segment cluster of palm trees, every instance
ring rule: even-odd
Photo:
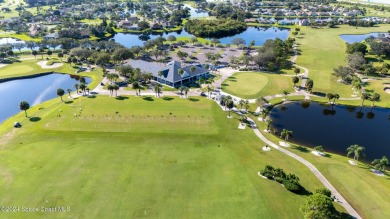
[[[234,102],[232,97],[230,96],[222,96],[220,100],[220,103],[223,107],[224,105],[225,111],[227,107],[228,111],[228,115],[229,119],[231,117],[230,113],[232,108],[234,108]]]
[[[188,87],[184,86],[180,86],[179,89],[181,97],[183,95],[183,91],[185,96],[187,99],[187,95],[190,89]]]
[[[160,94],[162,90],[162,85],[158,83],[156,83],[153,88],[155,92],[156,96],[156,97],[160,97]]]
[[[284,139],[284,142],[287,142],[288,139],[291,135],[292,137],[293,131],[285,129],[283,129],[280,135],[280,137]]]
[[[242,99],[239,101],[240,109],[241,110],[242,110],[244,106],[246,113],[248,111],[249,107],[249,101],[247,100]]]
[[[336,100],[340,98],[339,94],[335,93],[329,93],[326,95],[329,101],[329,103],[334,104],[336,103]],[[333,99],[333,102],[330,101]]]
[[[352,154],[354,155],[353,159],[357,161],[358,161],[360,157],[364,157],[365,156],[364,151],[365,151],[365,147],[355,144],[356,145],[351,145],[351,146],[347,148],[347,157]],[[372,163],[376,169],[383,172],[384,170],[385,172],[386,167],[390,165],[390,163],[387,157],[385,156],[381,157],[383,158],[378,159],[374,159]]]
[[[115,92],[115,96],[117,96],[117,91],[119,90],[119,86],[116,84],[109,84],[107,87],[107,88],[110,92],[110,94],[111,98],[114,94],[114,90]]]
[[[372,107],[374,107],[375,102],[381,101],[380,100],[380,94],[376,93],[373,93],[372,95],[368,93],[362,92],[360,97],[362,100],[361,106],[365,105],[364,104],[364,101],[367,100],[373,101],[372,102],[371,108]]]
[[[201,87],[202,84],[206,84],[207,88],[206,86],[207,89],[209,99],[210,97],[210,96],[212,89],[211,85],[214,81],[214,78],[212,77],[207,78],[207,79],[202,77],[200,79],[199,77],[198,83]]]
[[[88,93],[89,91],[89,89],[85,83],[79,83],[81,84],[76,83],[75,85],[74,83],[74,86],[76,90],[77,93],[79,93],[79,89],[81,90],[83,95],[85,95],[87,90]]]

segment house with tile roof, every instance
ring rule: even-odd
[[[204,78],[209,76],[209,71],[205,69],[202,65],[189,65],[183,66],[181,62],[175,61],[170,62],[166,64],[164,63],[149,62],[141,60],[130,60],[126,62],[134,68],[139,68],[143,72],[152,73],[153,76],[153,80],[171,87],[178,87],[182,85],[197,81],[200,78]],[[184,73],[180,76],[179,72],[180,69],[182,69]],[[161,71],[162,75],[159,75]],[[190,70],[194,67],[192,71]]]

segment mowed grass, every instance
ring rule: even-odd
[[[342,34],[363,34],[373,32],[386,32],[390,29],[390,25],[382,25],[375,27],[368,28],[360,27],[356,28],[350,26],[342,25],[338,28],[331,28],[325,27],[317,29],[308,27],[302,27],[300,33],[295,37],[298,44],[298,50],[302,53],[295,62],[299,65],[309,69],[309,78],[313,79],[314,83],[313,91],[325,94],[329,92],[337,93],[342,97],[351,97],[352,93],[351,85],[346,85],[337,82],[337,78],[333,74],[333,69],[341,65],[346,67],[347,63],[346,59],[347,57],[345,51],[346,43],[338,36]]]
[[[222,83],[222,87],[223,91],[242,98],[251,99],[258,98],[256,97],[270,95],[279,94],[286,90],[293,93],[293,85],[291,77],[278,74],[259,72],[241,72],[234,74]]]
[[[11,64],[8,64],[4,67],[0,68],[0,79],[5,78],[20,77],[38,74],[43,73],[52,72],[70,74],[89,77],[93,79],[91,85],[90,83],[88,87],[91,89],[95,88],[99,84],[103,77],[102,70],[100,69],[96,69],[90,72],[85,72],[75,73],[77,69],[76,65],[71,65],[65,62],[64,62],[62,66],[56,68],[52,68],[46,69],[40,67],[37,63],[42,60],[40,56],[36,59],[29,59],[23,60],[19,62],[15,62]],[[60,63],[61,61],[57,59],[53,58],[48,60],[53,62]],[[22,56],[19,58],[25,58],[29,56]]]
[[[287,149],[297,154],[315,165],[319,170],[346,199],[363,218],[390,218],[390,199],[388,198],[390,193],[390,175],[388,171],[385,176],[381,177],[376,175],[371,172],[371,166],[360,162],[357,166],[350,165],[347,157],[329,153],[330,157],[320,157],[316,156],[311,153],[312,148],[307,148],[303,146],[298,146],[293,144],[292,147],[288,148]],[[280,139],[271,134],[261,131],[268,139],[276,143],[280,142]],[[264,122],[257,122],[260,131],[266,128]]]
[[[263,152],[260,148],[265,145],[256,138],[251,129],[238,130],[238,117],[229,120],[219,106],[204,98],[190,100],[177,98],[163,100],[150,97],[141,98],[131,97],[114,98],[99,96],[95,98],[80,98],[71,103],[65,104],[58,98],[34,107],[28,111],[31,121],[21,113],[3,123],[0,128],[1,139],[0,180],[0,204],[6,206],[47,207],[61,206],[70,207],[71,211],[64,213],[9,213],[14,218],[60,217],[73,218],[135,218],[139,217],[162,218],[302,218],[298,209],[307,196],[290,193],[276,182],[258,177],[257,172],[267,164],[282,168],[299,176],[302,184],[309,192],[322,186],[310,171],[300,163],[277,151]],[[20,130],[11,128],[14,121],[20,121],[23,126]]]

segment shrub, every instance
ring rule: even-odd
[[[298,181],[292,180],[283,180],[283,184],[286,189],[290,191],[295,193],[299,193],[302,189],[302,187],[299,183]]]
[[[275,181],[280,182],[278,183],[283,183],[284,179],[281,177],[277,176],[276,178],[275,176]]]

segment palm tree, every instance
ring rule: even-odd
[[[293,85],[294,83],[294,87],[295,89],[296,85],[299,81],[299,77],[295,76],[292,78]]]
[[[362,89],[362,85],[360,80],[354,80],[352,83],[352,87],[358,92]]]
[[[117,91],[119,90],[119,86],[116,84],[113,85],[113,90],[115,90],[115,96],[117,96]]]
[[[330,103],[331,103],[331,99],[335,98],[334,97],[334,94],[330,93],[329,93],[326,95]]]
[[[196,69],[195,66],[191,66],[190,69],[191,72],[194,73]]]
[[[372,163],[377,170],[378,168],[378,170],[383,172],[387,169],[385,168],[390,165],[390,163],[387,157],[385,156],[384,156],[380,159],[375,159]]]
[[[113,85],[109,84],[107,87],[107,89],[108,89],[110,93],[110,97],[112,97],[113,93]]]
[[[265,122],[267,129],[265,130],[269,131],[270,130],[270,126],[272,122],[272,120],[270,119],[266,119]]]
[[[82,82],[79,86],[80,90],[81,89],[83,93],[84,96],[85,94],[86,85],[83,83]]]
[[[294,72],[297,77],[297,73],[298,75],[300,73],[300,69],[299,68],[295,68],[294,71]]]
[[[212,78],[208,78],[205,82],[207,84],[207,88],[209,99],[210,97],[210,93],[211,89],[210,86],[214,81],[215,80],[211,77]]]
[[[78,94],[79,84],[74,84],[74,86],[76,89],[77,94]]]
[[[287,96],[289,93],[286,89],[285,91],[283,91],[284,96],[285,94],[285,100],[287,100]]]
[[[154,90],[156,93],[156,97],[160,97],[161,87],[161,85],[157,83],[154,85]]]
[[[61,88],[57,89],[57,92],[56,92],[58,96],[60,96],[62,102],[64,100],[62,98],[65,93],[66,92],[62,89]]]
[[[241,110],[244,104],[245,104],[245,100],[243,99],[242,98],[239,102],[240,108]]]
[[[187,99],[187,95],[189,91],[189,88],[188,87],[184,87],[185,96]]]
[[[185,86],[181,86],[179,87],[180,95],[181,97],[183,94],[183,92],[185,88]]]
[[[132,88],[136,90],[136,95],[138,96],[139,95],[137,91],[139,89],[140,91],[140,86],[138,82],[136,81],[135,80],[132,84]]]
[[[224,106],[224,110],[226,110],[226,102],[228,97],[223,95],[220,99],[220,104]],[[390,116],[389,117],[390,119]]]
[[[374,103],[379,101],[380,99],[380,94],[376,93],[374,93],[370,99],[371,99],[372,103],[372,107],[374,107]]]
[[[68,92],[69,97],[71,97],[71,93],[72,91],[69,87],[66,91]]]
[[[333,94],[333,99],[334,97],[333,104],[337,103],[336,102],[336,99],[339,99],[340,98],[339,94],[335,93],[337,94]]]
[[[257,103],[260,108],[263,104],[268,103],[268,100],[263,97],[259,97],[256,99],[256,103]]]
[[[262,120],[263,121],[265,121],[265,119],[267,115],[269,112],[269,110],[265,108],[263,109],[262,109],[260,113]]]
[[[181,67],[178,71],[178,74],[182,77],[183,77],[184,71]],[[181,83],[182,85],[182,81],[181,79]]]
[[[28,117],[27,115],[27,111],[30,107],[29,103],[26,101],[21,101],[19,105],[19,109],[22,110],[26,111],[25,112],[25,116]]]
[[[357,160],[361,157],[359,156],[364,156],[364,153],[363,153],[365,149],[365,147],[357,145],[357,144],[353,145],[352,145],[347,148],[347,157],[349,157],[349,155],[354,154],[354,158],[352,159],[359,161]]]
[[[292,136],[293,131],[285,129],[283,129],[280,136],[282,138],[284,138],[285,143],[291,135]]]
[[[315,151],[321,152],[324,152],[323,146],[321,145],[317,146],[313,148]]]
[[[247,100],[245,100],[244,105],[244,109],[245,107],[246,112],[248,112],[249,106],[249,101]]]
[[[231,117],[230,115],[231,109],[234,107],[234,103],[231,97],[229,95],[226,101],[225,105],[228,109],[228,114],[229,118]]]
[[[361,96],[362,101],[361,106],[363,106],[364,105],[364,101],[370,98],[370,95],[367,93],[362,93]]]
[[[241,124],[242,126],[243,124],[247,119],[248,118],[244,115],[241,115],[239,120]]]

